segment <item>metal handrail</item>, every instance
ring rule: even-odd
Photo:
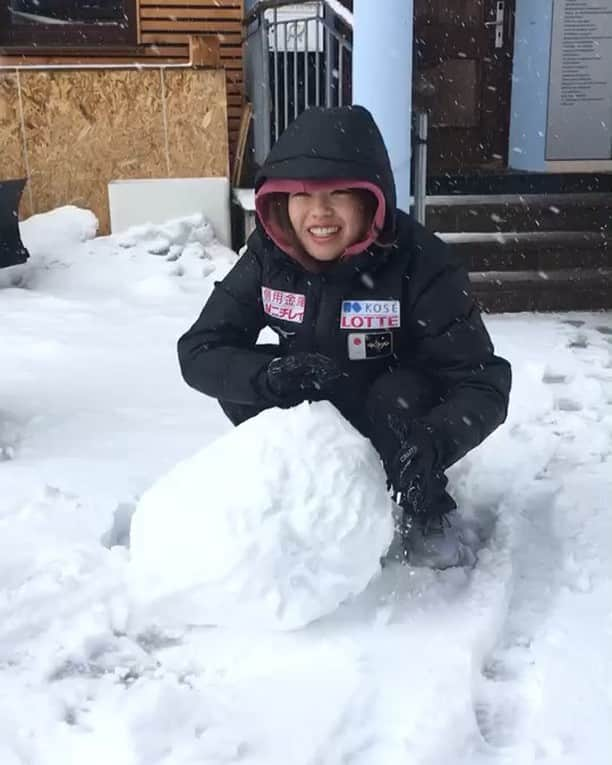
[[[256,113],[262,117],[254,122],[255,162],[262,162],[274,141],[301,112],[313,105],[330,107],[351,104],[352,28],[344,15],[338,15],[339,8],[327,0],[304,0],[299,3],[289,0],[260,0],[246,16],[247,65],[250,78],[250,95]],[[295,18],[279,18],[279,9],[289,6],[305,6]]]
[[[314,0],[259,0],[247,14],[243,23],[248,26],[252,21],[257,20],[261,12],[270,9],[291,5],[311,4]],[[316,0],[322,2],[334,15],[337,19],[341,21],[352,29],[352,28],[345,17],[337,13],[333,5],[326,0]]]
[[[252,91],[253,105],[258,117],[254,124],[255,163],[261,164],[270,151],[271,146],[300,112],[314,105],[327,107],[348,105],[352,102],[350,69],[352,61],[352,28],[345,14],[339,16],[331,0],[304,0],[300,3],[290,0],[260,0],[247,15],[246,23],[254,26],[247,35],[251,56]],[[414,154],[413,213],[418,222],[425,223],[427,210],[426,182],[427,178],[428,124],[426,112],[416,114],[412,130]],[[295,19],[278,19],[278,11],[281,7],[311,5],[314,12]],[[337,19],[341,24],[340,30],[334,27]],[[311,38],[314,26],[315,40]],[[293,38],[288,34],[293,29]]]
[[[307,21],[317,21],[332,35],[338,40],[342,42],[349,50],[352,50],[352,43],[350,39],[342,37],[338,32],[323,16],[316,15],[300,18],[298,22],[292,20],[284,21],[279,21],[276,23],[284,25],[299,23],[303,23]],[[258,31],[264,17],[263,13],[261,15],[252,20],[258,21],[258,25],[248,31],[246,35],[246,40]],[[263,2],[280,2],[281,5],[270,7],[275,8],[289,5],[293,6],[297,4],[288,0],[263,0]],[[304,0],[304,4],[312,5],[316,3],[326,5],[325,0]],[[336,16],[335,19],[343,20],[341,17]]]

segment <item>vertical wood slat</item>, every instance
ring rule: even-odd
[[[23,156],[27,178],[31,180],[31,173],[25,127],[25,122],[22,91],[19,71],[17,69],[16,74],[16,78],[18,95],[19,115],[22,143]],[[32,184],[28,181],[27,186],[27,191],[31,214],[34,212],[34,204],[32,188]]]
[[[219,65],[223,66],[226,72],[226,87],[231,89],[233,98],[228,103],[228,123],[230,154],[234,156],[236,149],[244,100],[243,50],[242,52],[244,0],[138,0],[138,40],[141,47],[150,57],[168,55],[164,52],[176,48],[184,41],[188,47],[183,56],[195,65],[205,62],[204,41],[200,44],[195,41],[198,36],[206,36],[209,42],[215,35],[218,40]]]

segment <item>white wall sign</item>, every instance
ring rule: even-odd
[[[546,160],[612,160],[612,0],[554,0],[546,146]]]

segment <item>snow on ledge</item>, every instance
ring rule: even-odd
[[[353,21],[354,17],[352,12],[350,11],[337,0],[324,0],[325,4],[339,17],[348,25],[353,28]]]

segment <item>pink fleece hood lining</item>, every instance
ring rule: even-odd
[[[265,231],[278,247],[293,257],[299,259],[295,249],[285,236],[281,227],[269,215],[266,197],[271,194],[280,193],[314,193],[318,191],[326,191],[342,189],[365,189],[374,195],[377,201],[377,208],[370,228],[364,239],[348,247],[341,257],[347,257],[364,251],[376,240],[384,226],[386,211],[386,203],[384,195],[378,186],[367,181],[344,179],[309,180],[271,179],[264,182],[256,193],[255,204],[258,217]]]

